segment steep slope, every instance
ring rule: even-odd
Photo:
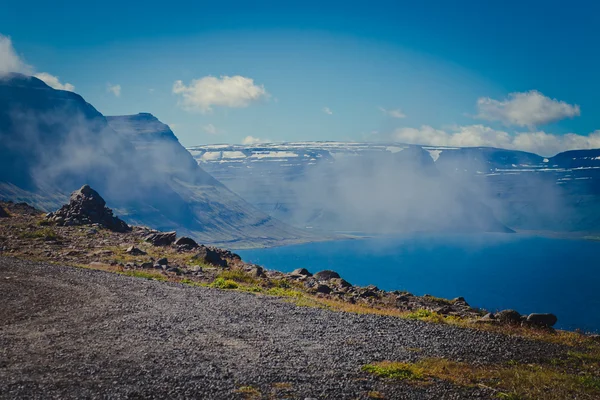
[[[304,232],[289,227],[261,212],[230,191],[198,166],[166,125],[146,114],[131,118],[116,118],[111,120],[121,132],[116,132],[107,122],[106,118],[75,93],[52,89],[37,78],[12,73],[0,79],[0,199],[26,201],[46,210],[54,210],[63,203],[70,192],[86,183],[98,189],[115,208],[118,214],[130,223],[143,224],[162,230],[174,229],[193,236],[201,242],[234,246],[262,245],[306,239]]]

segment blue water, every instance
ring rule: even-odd
[[[288,272],[303,266],[313,273],[325,269],[333,269],[352,284],[363,286],[373,284],[384,290],[405,290],[418,295],[428,294],[448,298],[463,296],[470,305],[493,311],[512,308],[524,313],[539,312],[553,312],[560,318],[557,327],[564,329],[580,329],[591,332],[600,332],[600,242],[555,239],[517,234],[479,234],[475,235],[420,235],[408,237],[391,237],[315,243],[274,248],[237,251],[244,260],[265,266],[266,268]]]

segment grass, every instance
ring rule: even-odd
[[[22,232],[20,235],[21,238],[26,239],[41,238],[46,241],[54,240],[55,241],[60,239],[59,235],[52,229],[48,227],[38,229],[34,231],[30,231]]]
[[[217,275],[217,279],[221,278],[225,280],[231,280],[240,283],[255,285],[258,285],[261,281],[248,273],[242,270],[236,269],[232,269],[230,270],[225,270],[221,272]]]
[[[446,381],[458,386],[467,387],[485,387],[494,391],[499,398],[510,399],[533,399],[560,400],[569,398],[588,399],[596,399],[600,397],[600,378],[585,371],[575,373],[548,365],[532,365],[513,363],[509,365],[475,365],[438,358],[428,358],[415,363],[383,361],[363,366],[362,370],[385,379],[398,380],[403,380],[420,384],[428,384],[438,380]]]
[[[221,289],[236,289],[240,288],[238,283],[234,281],[229,279],[225,279],[221,277],[217,277],[210,285],[209,283],[209,287]]]

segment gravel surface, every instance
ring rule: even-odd
[[[494,394],[486,389],[462,389],[441,382],[418,386],[403,382],[389,383],[361,372],[361,365],[380,360],[414,360],[429,356],[484,363],[510,361],[531,362],[554,356],[563,351],[560,347],[506,336],[447,326],[373,315],[359,315],[295,306],[278,298],[152,281],[101,272],[0,257],[0,398],[180,398],[225,399],[245,398],[236,390],[243,386],[253,386],[266,398],[316,398],[346,399],[367,398],[370,391],[377,391],[392,399],[440,399],[493,398]]]

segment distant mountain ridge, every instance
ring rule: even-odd
[[[302,182],[317,175],[326,175],[335,165],[371,163],[373,159],[386,159],[410,151],[428,155],[430,162],[427,168],[434,169],[444,177],[442,183],[457,185],[469,191],[488,207],[502,224],[518,230],[561,232],[582,236],[600,232],[600,149],[567,151],[548,158],[527,152],[485,147],[464,148],[393,143],[317,142],[291,142],[250,145],[211,145],[195,146],[187,148],[202,166],[233,190],[263,210],[285,221],[310,226],[313,222],[306,212],[298,218],[297,205],[291,192],[302,190]],[[402,168],[389,166],[390,182]],[[316,213],[325,213],[321,204],[311,204],[310,208]],[[412,162],[412,168],[421,171],[424,167]],[[438,196],[446,196],[446,191],[436,191]],[[249,187],[262,189],[260,191],[248,190]],[[385,193],[386,185],[381,185],[381,191]]]
[[[233,193],[201,168],[181,145],[171,130],[150,114],[106,118],[76,93],[52,89],[39,79],[19,74],[11,74],[0,77],[0,198],[7,200],[25,201],[48,211],[57,209],[74,189],[86,183],[98,189],[127,222],[165,230],[175,230],[194,237],[204,243],[236,247],[289,243],[307,240],[311,235],[280,222],[255,208]]]

